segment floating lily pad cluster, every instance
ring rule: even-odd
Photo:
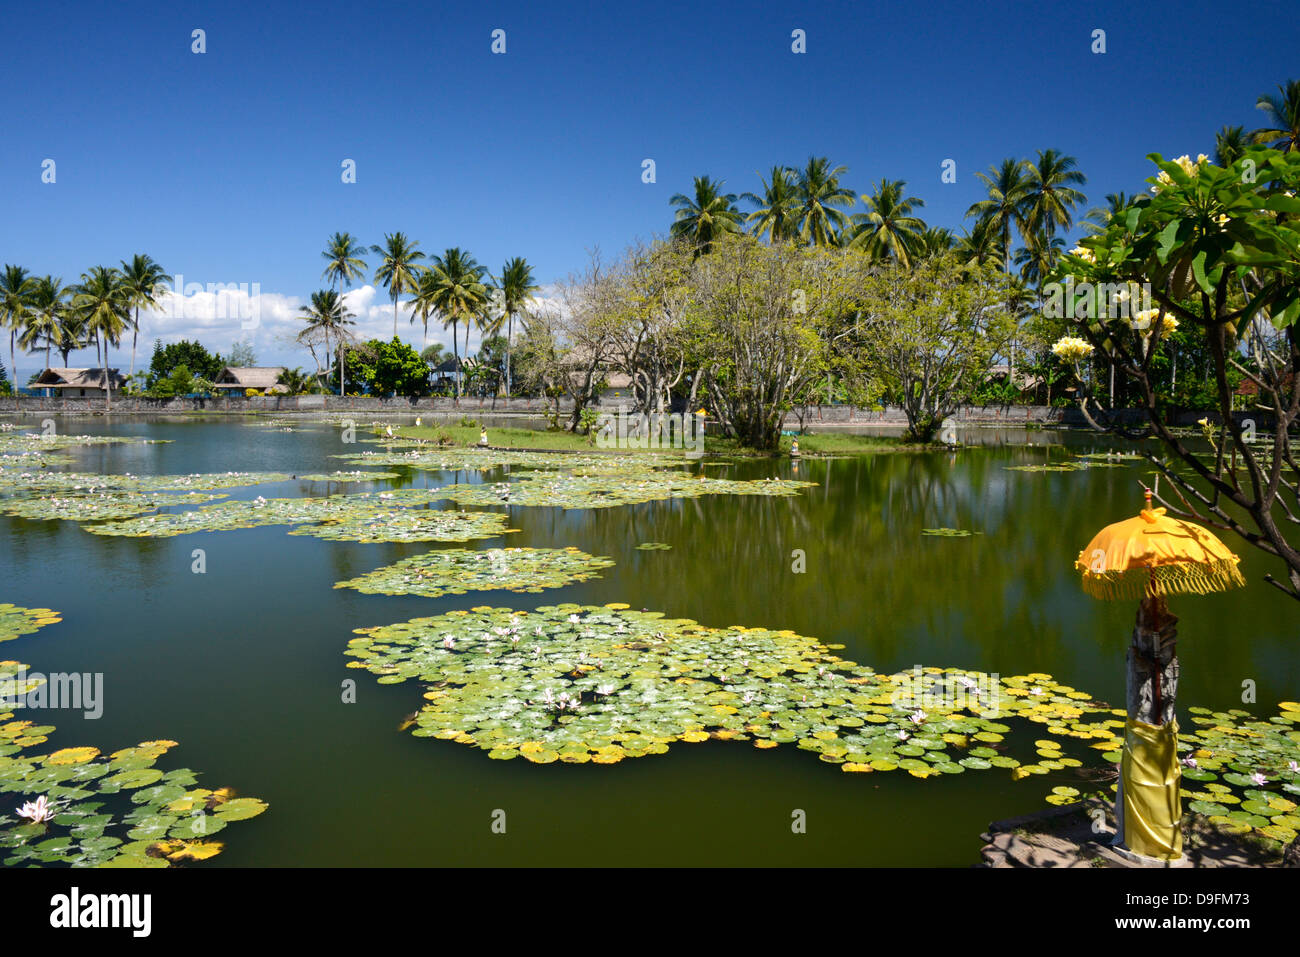
[[[929,537],[970,537],[974,534],[980,534],[969,530],[945,527],[927,528],[921,530],[921,535]]]
[[[718,479],[675,471],[640,470],[596,471],[531,472],[518,475],[516,481],[487,484],[446,486],[438,491],[461,505],[488,505],[503,504],[534,507],[558,507],[568,509],[605,508],[678,498],[693,498],[713,494],[775,496],[792,496],[815,483],[775,478],[745,481]]]
[[[1083,456],[1078,460],[1066,460],[1041,464],[1010,466],[1005,466],[1006,470],[1037,473],[1044,472],[1079,472],[1094,468],[1108,468],[1123,467],[1123,461],[1106,461],[1104,457]]]
[[[398,473],[381,471],[359,471],[337,471],[329,473],[314,473],[297,476],[299,480],[318,482],[332,482],[355,483],[380,481],[397,479],[401,477]]]
[[[225,501],[191,511],[153,515],[86,527],[92,534],[132,537],[169,537],[197,532],[218,531],[278,525],[296,525],[290,534],[359,542],[461,541],[491,537],[512,531],[501,513],[402,508],[391,505],[392,495],[365,494],[304,498]],[[403,500],[412,503],[435,498],[426,490],[408,490],[414,493]]]
[[[447,738],[484,748],[495,758],[604,763],[666,751],[673,741],[696,742],[712,738],[750,740],[760,749],[791,742],[853,772],[905,770],[917,776],[1021,765],[997,747],[1010,728],[999,720],[1007,714],[1044,722],[1076,719],[1086,713],[1114,715],[1083,693],[1028,678],[998,680],[974,673],[928,669],[916,688],[907,686],[913,675],[886,676],[836,656],[830,647],[792,632],[743,627],[717,628],[615,605],[601,607],[564,604],[523,612],[487,607],[358,631],[347,652],[385,684],[415,679],[426,683],[428,703],[415,719],[416,735]],[[1108,739],[1114,734],[1103,722],[1099,727]]]
[[[673,547],[670,544],[657,542],[645,542],[636,546],[636,550],[643,550],[647,551],[656,550],[669,550]]]
[[[413,734],[472,744],[497,759],[607,763],[664,752],[674,743],[722,739],[750,741],[760,750],[790,743],[854,774],[903,770],[918,778],[1001,767],[1015,779],[1085,769],[1085,746],[1109,762],[1119,761],[1126,713],[1041,673],[1004,678],[960,669],[925,668],[887,676],[836,656],[833,648],[792,632],[743,627],[713,628],[616,604],[601,607],[563,604],[526,612],[484,607],[358,631],[346,652],[383,683],[422,682],[427,703],[413,720]],[[1221,800],[1193,807],[1280,841],[1294,825],[1290,798],[1267,788],[1300,794],[1300,777],[1293,762],[1300,758],[1300,705],[1286,704],[1279,718],[1243,723],[1244,712],[1210,717],[1207,728],[1183,737],[1203,765],[1184,774],[1217,776],[1204,762],[1234,769],[1204,792],[1187,792],[1198,801],[1237,792],[1238,812]],[[1038,727],[1031,760],[1012,748],[1014,728]],[[1081,789],[1059,784],[1046,797],[1051,804],[1077,801]]]
[[[36,498],[0,499],[0,511],[9,516],[35,520],[58,520],[77,521],[116,520],[147,514],[161,508],[206,503],[225,496],[216,494],[193,492],[170,496],[146,495],[130,492],[96,492],[66,497],[48,496]]]
[[[333,456],[357,466],[400,466],[431,471],[482,471],[508,466],[518,466],[543,469],[598,470],[608,473],[639,471],[658,466],[680,465],[685,459],[664,453],[608,454],[582,454],[449,446],[442,449],[420,442],[386,440],[383,444],[411,448],[405,452],[368,452],[342,454]]]
[[[335,588],[351,588],[364,593],[397,595],[406,594],[435,597],[447,594],[461,594],[473,590],[502,589],[519,592],[540,592],[545,588],[560,587],[598,577],[600,571],[615,564],[612,559],[590,555],[573,547],[560,549],[511,547],[485,550],[449,549],[433,551],[411,557],[356,578],[336,583]]]
[[[1190,810],[1209,816],[1210,822],[1237,833],[1250,831],[1287,844],[1300,833],[1300,702],[1281,702],[1279,715],[1267,720],[1258,720],[1242,709],[1219,713],[1196,707],[1189,709],[1196,729],[1180,732],[1180,749],[1186,752],[1183,758],[1183,794]]]
[[[164,867],[174,862],[208,859],[223,850],[223,843],[211,839],[231,824],[265,812],[267,804],[253,797],[236,797],[229,788],[214,790],[197,787],[197,775],[189,769],[162,770],[153,766],[176,742],[167,740],[149,741],[104,755],[96,747],[70,747],[47,752],[38,750],[56,728],[16,718],[12,711],[0,714],[0,854],[5,866],[42,865]],[[0,662],[0,680],[12,685],[14,676],[26,667],[16,662]]]
[[[58,612],[43,608],[35,609],[26,608],[7,603],[0,603],[0,642],[34,633],[44,626],[59,623],[62,619]]]

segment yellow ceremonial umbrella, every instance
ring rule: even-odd
[[[1165,596],[1182,593],[1207,594],[1246,584],[1237,567],[1240,559],[1208,530],[1183,520],[1167,517],[1165,508],[1152,508],[1152,492],[1146,489],[1144,507],[1137,517],[1107,526],[1083,549],[1076,562],[1085,592],[1100,599],[1140,599],[1137,619],[1127,657],[1126,724],[1119,790],[1116,800],[1117,841],[1136,854],[1169,862],[1182,856],[1180,781],[1174,708],[1179,668],[1176,650],[1177,618],[1169,613]]]

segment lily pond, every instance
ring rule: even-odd
[[[958,450],[829,457],[686,460],[637,452],[577,454],[438,448],[316,420],[52,418],[50,427],[15,419],[0,427],[0,749],[0,859],[7,865],[221,866],[628,865],[972,865],[987,823],[1111,790],[1123,723],[1124,661],[1136,605],[1093,600],[1082,592],[1073,561],[1099,527],[1136,514],[1151,465],[1086,433],[972,430]],[[1284,843],[1300,832],[1300,652],[1293,603],[1262,582],[1269,560],[1237,541],[1248,589],[1170,602],[1179,617],[1184,803],[1224,827]],[[95,699],[69,703],[67,675]]]

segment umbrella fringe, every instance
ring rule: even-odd
[[[1208,563],[1178,563],[1111,571],[1102,573],[1084,572],[1082,587],[1091,596],[1105,600],[1130,600],[1141,599],[1149,595],[1196,594],[1208,594],[1245,586],[1246,582],[1237,567],[1238,558],[1234,556]]]

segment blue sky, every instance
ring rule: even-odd
[[[883,177],[903,179],[926,203],[926,221],[958,229],[966,208],[984,193],[974,174],[1003,158],[1053,147],[1078,157],[1093,202],[1116,190],[1136,191],[1150,170],[1144,154],[1211,152],[1214,131],[1225,123],[1257,125],[1256,97],[1300,72],[1300,20],[1294,2],[1260,2],[1239,8],[1204,2],[1145,4],[762,2],[488,4],[278,3],[149,4],[51,3],[14,5],[6,12],[6,54],[0,81],[10,125],[0,157],[0,260],[72,280],[88,267],[146,252],[188,282],[257,283],[265,300],[258,329],[241,331],[239,319],[150,317],[141,338],[199,336],[213,349],[251,337],[263,362],[311,363],[284,343],[295,309],[322,283],[320,250],[333,230],[348,230],[370,243],[399,228],[431,252],[461,245],[495,271],[508,256],[525,256],[545,283],[580,267],[592,246],[614,254],[632,239],[664,232],[671,218],[668,199],[702,173],[722,178],[736,193],[759,189],[757,172],[824,154],[850,169],[845,183],[862,193]],[[349,299],[366,333],[392,334],[386,293],[360,289]],[[1092,30],[1106,30],[1106,54],[1090,52]],[[506,30],[506,54],[491,53],[491,31]],[[791,53],[793,29],[806,30],[807,53]],[[357,183],[339,180],[344,158],[356,161]],[[939,181],[945,158],[957,163],[957,183]],[[206,54],[190,52],[195,28],[206,30]],[[41,163],[55,159],[57,182],[41,183]],[[640,180],[645,158],[656,162],[657,183]],[[419,345],[421,332],[402,316],[402,335]]]

